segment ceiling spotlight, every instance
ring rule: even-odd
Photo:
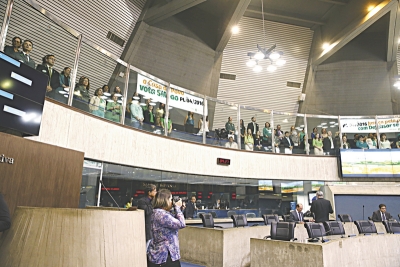
[[[281,66],[285,65],[286,64],[286,60],[282,59],[278,59],[276,63],[276,65]]]
[[[330,44],[328,43],[324,43],[322,46],[323,49],[325,50],[329,48]]]
[[[372,11],[375,7],[376,6],[370,5],[368,8],[368,12]]]
[[[246,65],[249,67],[253,67],[257,64],[256,60],[252,59],[248,60],[250,61],[247,61]]]
[[[232,34],[236,34],[239,33],[239,28],[236,24],[235,26],[233,26],[231,30]]]
[[[257,64],[253,69],[254,72],[261,72],[262,70],[262,66],[261,66]]]
[[[277,67],[273,65],[269,65],[267,68],[267,71],[272,72],[276,71]]]
[[[270,59],[274,61],[280,58],[281,57],[280,53],[276,52],[272,52],[269,56]]]
[[[263,53],[259,51],[260,52],[257,52],[254,56],[255,59],[260,60],[265,58],[265,55]]]

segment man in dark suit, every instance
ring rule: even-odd
[[[11,221],[9,209],[4,199],[2,194],[0,192],[0,232],[2,232],[10,228],[11,224]]]
[[[290,149],[291,152],[293,149],[293,145],[294,147],[293,141],[291,140],[289,136],[289,132],[287,131],[286,130],[285,135],[282,139],[280,143],[281,147],[283,147],[284,149],[285,150],[285,149],[286,148]],[[280,152],[285,153],[285,151]]]
[[[386,210],[386,205],[384,204],[380,204],[379,206],[379,210],[373,212],[372,219],[372,221],[377,222],[381,222],[387,220],[392,219],[392,216]]]
[[[187,219],[192,219],[194,216],[195,212],[198,208],[197,209],[195,202],[196,204],[196,197],[194,196],[192,196],[190,200],[187,204],[185,210],[185,215]]]
[[[327,137],[323,139],[323,150],[324,152],[328,152],[330,155],[334,155],[335,153],[335,143],[332,137],[332,132],[330,131],[328,131],[328,135]]]
[[[152,201],[156,194],[157,193],[156,186],[152,184],[147,185],[144,191],[145,191],[146,196],[138,200],[138,209],[141,209],[145,211],[145,226],[146,238],[146,242],[152,239],[151,226],[151,216],[153,212],[153,210]]]
[[[12,40],[12,46],[5,46],[4,51],[5,54],[13,58],[15,58],[20,52],[20,50],[22,42],[21,38],[17,37],[14,37]]]
[[[294,222],[301,223],[299,224],[304,224],[304,216],[302,211],[303,209],[303,205],[298,203],[296,206],[296,209],[290,212],[290,214],[289,221]]]
[[[49,77],[48,84],[46,90],[47,91],[46,95],[54,99],[56,95],[56,89],[60,87],[60,74],[54,68],[55,60],[55,56],[53,55],[45,55],[47,56],[43,57],[42,63],[41,65],[39,64],[36,69],[41,72],[45,74]]]
[[[31,68],[35,68],[35,62],[31,56],[30,57],[31,52],[33,49],[33,45],[32,41],[28,40],[25,40],[22,45],[22,51],[16,54],[15,55],[15,59],[31,67]]]
[[[256,119],[257,118],[253,117],[252,116],[251,121],[248,125],[248,129],[250,129],[253,136],[254,139],[258,130],[259,132],[259,126],[256,122]]]
[[[322,222],[329,221],[329,214],[334,212],[333,211],[332,206],[330,202],[330,201],[324,199],[323,196],[323,192],[319,190],[316,194],[317,198],[316,200],[312,202],[311,209],[309,210],[314,213],[315,217],[315,222],[318,223]]]

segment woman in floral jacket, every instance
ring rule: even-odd
[[[172,195],[170,191],[166,189],[160,189],[157,193],[153,201],[153,213],[151,219],[151,230],[153,235],[153,239],[150,242],[148,249],[148,267],[160,266],[167,267],[180,267],[180,255],[178,234],[178,230],[183,228],[186,226],[183,214],[181,210],[182,202],[181,200],[174,203],[175,207],[175,216],[170,211],[172,208]]]

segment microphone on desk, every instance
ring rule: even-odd
[[[364,219],[364,204],[363,206],[363,221]]]
[[[116,205],[117,205],[118,209],[120,209],[120,206],[118,204],[107,189],[104,184],[102,180],[100,180],[100,183],[111,198]]]

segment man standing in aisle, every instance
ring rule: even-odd
[[[153,212],[153,210],[152,201],[156,194],[157,193],[156,186],[152,184],[150,184],[146,186],[144,191],[145,191],[146,196],[138,200],[138,209],[141,209],[145,211],[145,222],[146,242],[147,242],[152,239],[151,226],[151,216]]]
[[[196,206],[196,197],[194,196],[192,196],[190,201],[188,202],[186,206],[185,213],[187,219],[192,219],[194,216],[195,212],[198,208]]]
[[[324,199],[323,196],[323,192],[318,190],[316,194],[317,198],[314,202],[313,200],[310,211],[314,213],[315,217],[315,222],[318,223],[322,222],[329,221],[329,214],[334,212],[333,211],[332,206],[330,202],[330,201]]]

